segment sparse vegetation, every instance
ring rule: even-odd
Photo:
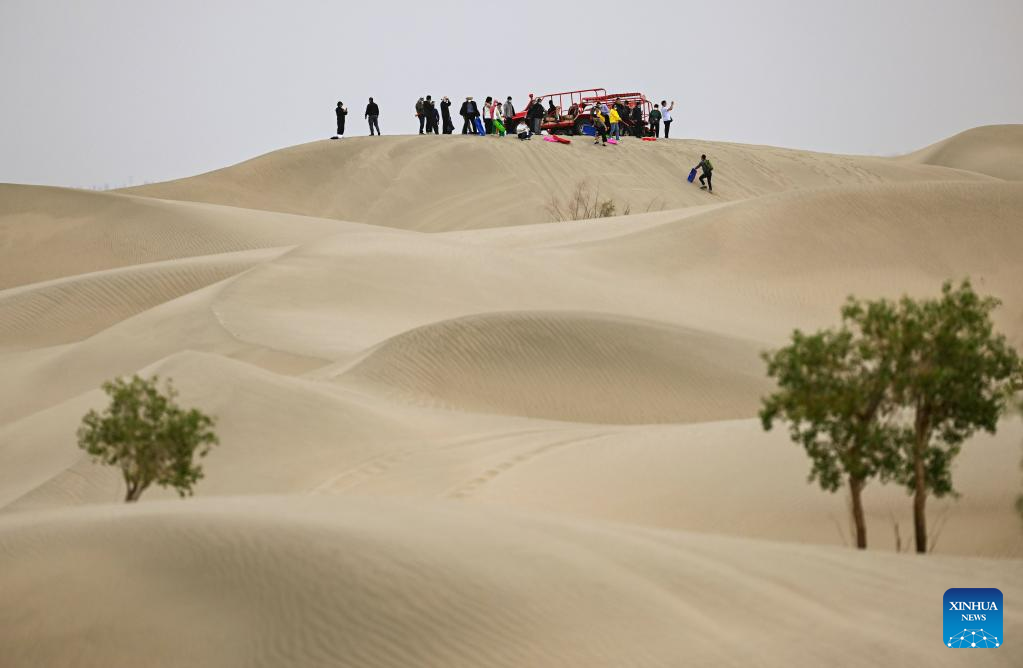
[[[152,483],[164,487],[173,487],[181,497],[192,495],[194,486],[203,476],[202,467],[193,462],[194,456],[203,457],[220,441],[212,430],[216,420],[195,409],[182,409],[174,402],[177,395],[169,379],[161,393],[156,375],[146,380],[136,375],[127,380],[121,378],[103,383],[103,389],[110,397],[111,403],[101,414],[92,409],[85,415],[78,431],[78,445],[98,462],[120,467],[126,486],[125,502],[135,502]]]
[[[618,203],[612,199],[603,199],[599,189],[586,181],[580,181],[568,197],[562,198],[552,195],[545,207],[552,221],[557,222],[612,217],[616,215],[628,216],[632,213],[631,204],[626,203],[620,208]],[[655,199],[650,202],[646,208],[645,212],[663,209],[663,203]]]
[[[765,357],[769,375],[777,380],[780,390],[766,399],[760,417],[766,430],[778,419],[789,421],[793,440],[803,445],[813,462],[810,478],[829,491],[836,491],[844,476],[851,492],[858,547],[866,547],[866,536],[859,496],[865,482],[874,477],[903,484],[912,496],[916,552],[927,553],[926,497],[955,495],[950,468],[964,441],[980,429],[993,434],[1013,395],[1023,388],[1023,363],[1002,335],[994,334],[990,315],[1000,302],[976,294],[967,280],[958,287],[946,282],[938,299],[861,302],[851,298],[842,310],[843,323],[838,331],[824,330],[809,336],[796,330],[791,345]]]

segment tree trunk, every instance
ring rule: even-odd
[[[850,476],[849,480],[849,484],[852,503],[852,513],[855,527],[857,548],[862,550],[867,548],[865,520],[861,497],[864,481]]]
[[[922,436],[918,436],[914,448],[914,475],[915,479],[913,507],[916,552],[920,554],[927,554],[927,535],[925,507],[927,495],[924,464],[924,447],[925,443]]]

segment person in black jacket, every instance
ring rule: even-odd
[[[463,119],[463,123],[462,134],[465,135],[470,133],[471,123],[471,119],[469,115],[469,105],[470,97],[466,97],[460,108],[459,114]]]
[[[370,136],[373,136],[375,127],[377,136],[380,136],[381,134],[378,122],[379,112],[379,107],[374,101],[372,97],[370,97],[365,112],[365,117],[368,121],[370,132]]]
[[[440,111],[442,119],[442,128],[443,134],[450,134],[453,132],[454,126],[452,122],[450,108],[451,102],[447,96],[444,96],[440,104]]]
[[[339,138],[343,136],[345,129],[345,122],[348,111],[344,106],[342,101],[338,101],[336,108],[337,130],[337,137]]]
[[[529,121],[530,127],[533,134],[539,134],[541,130],[541,126],[545,113],[541,97],[536,97],[532,102],[528,108],[527,113],[527,118]]]
[[[655,104],[652,110],[648,116],[649,123],[652,136],[656,138],[660,138],[660,123],[662,115],[659,109],[659,105]]]
[[[476,134],[475,119],[479,117],[479,112],[477,103],[473,100],[472,96],[468,96],[463,107],[465,111],[464,115],[465,119],[462,134]]]
[[[645,135],[645,132],[643,127],[642,106],[640,102],[636,101],[632,109],[631,118],[634,136],[641,137]]]
[[[425,131],[428,134],[432,133],[437,135],[436,109],[431,96],[427,95],[424,101],[424,103]]]

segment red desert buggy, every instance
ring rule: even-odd
[[[647,118],[653,104],[642,93],[634,92],[608,94],[605,89],[586,89],[573,91],[546,94],[539,96],[544,105],[545,115],[541,123],[541,129],[553,134],[584,135],[584,128],[592,124],[590,109],[596,104],[606,103],[609,107],[617,101],[624,103],[630,113],[629,118],[622,117],[622,133],[637,136],[645,136],[649,133]],[[526,108],[513,116],[512,120],[506,120],[506,127],[510,133],[515,133],[520,122],[526,122],[526,114],[535,96],[530,94]],[[637,129],[631,119],[631,110],[637,104],[641,107],[643,119]],[[554,101],[556,113],[552,115],[548,111],[550,100]]]

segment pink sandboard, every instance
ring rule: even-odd
[[[615,139],[611,138],[612,139],[608,139],[608,143],[617,145],[618,143],[619,142]]]

